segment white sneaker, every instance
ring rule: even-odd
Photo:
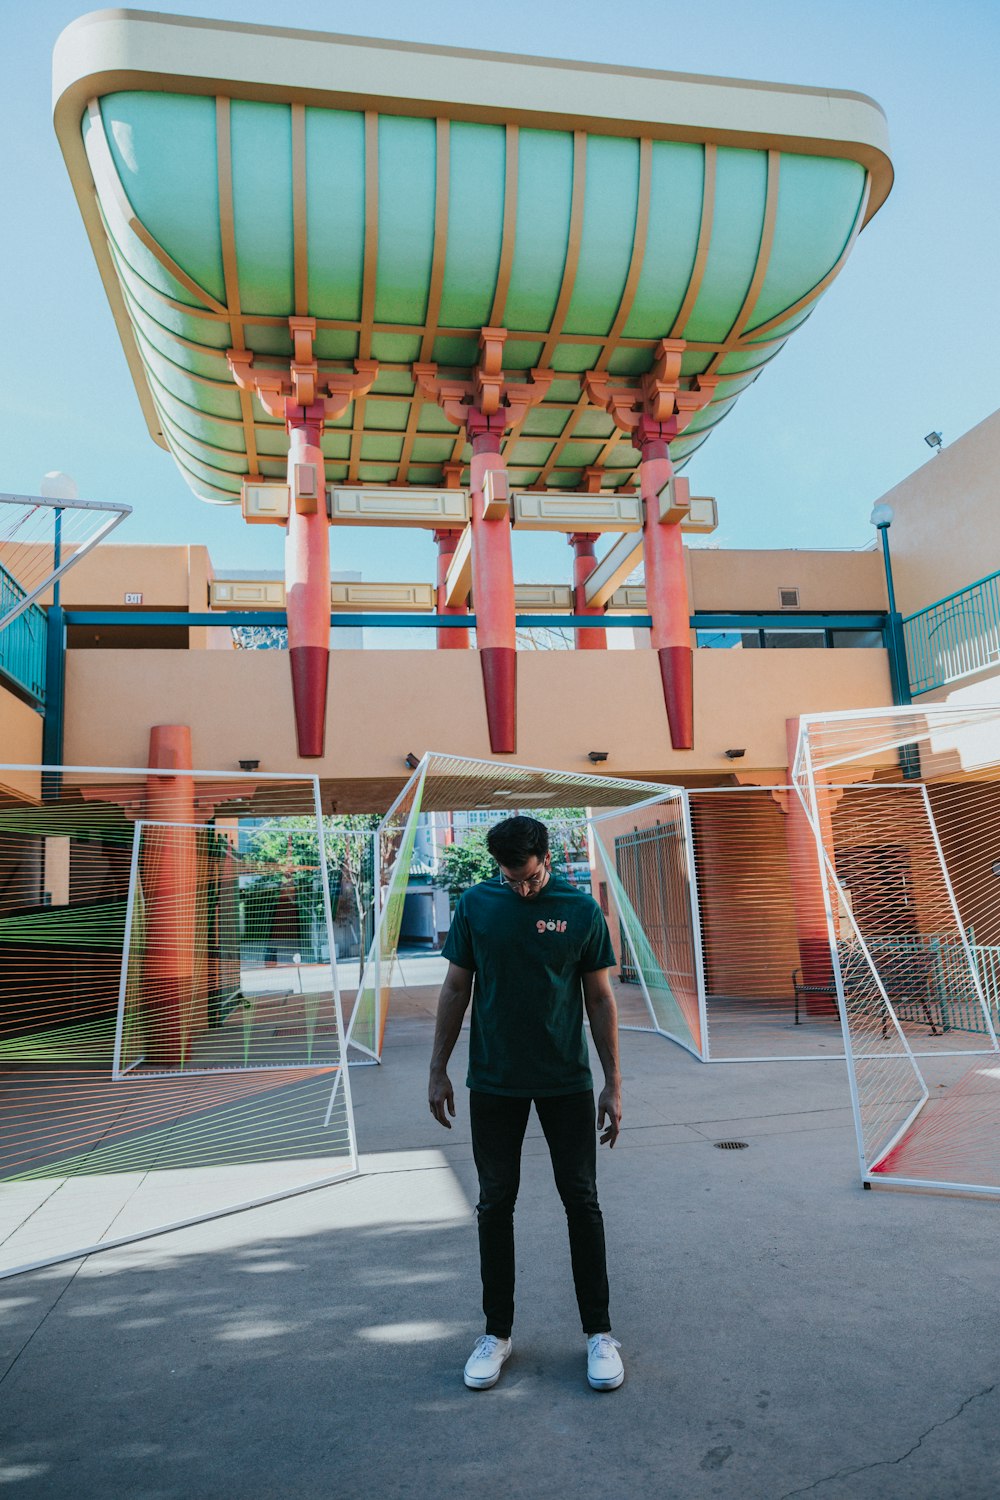
[[[512,1342],[510,1338],[503,1339],[493,1335],[485,1334],[478,1339],[464,1369],[464,1381],[466,1386],[475,1389],[488,1389],[497,1383],[504,1363],[512,1352]]]
[[[610,1390],[618,1388],[624,1382],[624,1366],[618,1351],[622,1345],[608,1333],[599,1333],[589,1337],[587,1341],[588,1359],[587,1379],[591,1387],[597,1390]]]

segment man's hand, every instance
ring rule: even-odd
[[[448,1129],[452,1129],[448,1114],[454,1119],[456,1113],[453,1089],[447,1073],[443,1070],[432,1070],[430,1077],[428,1095],[430,1109],[437,1122]]]
[[[606,1122],[606,1127],[600,1137],[600,1144],[608,1144],[612,1149],[620,1133],[622,1113],[620,1085],[606,1084],[599,1095],[597,1114],[597,1127],[599,1131]]]

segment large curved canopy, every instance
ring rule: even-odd
[[[194,492],[210,502],[236,502],[244,475],[285,476],[284,428],[235,387],[224,357],[229,347],[252,349],[260,363],[290,354],[289,315],[315,316],[320,364],[350,368],[355,357],[379,361],[378,381],[324,435],[328,479],[353,483],[437,483],[445,463],[462,457],[463,437],[415,389],[411,362],[428,360],[464,377],[476,362],[482,325],[506,327],[505,368],[557,370],[548,395],[506,439],[505,454],[515,484],[581,489],[586,468],[603,468],[608,487],[627,483],[639,456],[582,390],[584,372],[605,369],[625,383],[647,371],[660,338],[686,339],[683,376],[720,376],[713,398],[671,450],[683,464],[814,307],[891,185],[884,117],[863,95],[495,55],[118,11],[86,16],[62,33],[55,54],[56,126],[150,429],[171,452]]]

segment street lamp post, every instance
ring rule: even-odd
[[[880,531],[888,601],[887,631],[893,699],[894,705],[909,705],[912,701],[909,686],[909,676],[905,640],[901,616],[896,606],[888,533],[894,517],[893,507],[884,502],[879,502],[873,508],[870,521]]]
[[[46,614],[46,666],[45,711],[43,722],[43,763],[52,766],[61,765],[63,757],[66,632],[59,578],[53,583],[52,600]],[[40,485],[40,496],[46,499],[71,502],[78,497],[76,484],[69,475],[52,470],[44,476]],[[56,571],[62,565],[62,507],[56,507],[54,517],[53,550],[53,566]],[[43,779],[43,796],[59,797],[61,778],[58,772],[49,772]]]
[[[894,517],[893,507],[884,502],[878,502],[873,508],[870,519],[877,528],[881,538],[888,602],[887,630],[891,680],[894,706],[908,706],[912,701],[909,684],[909,672],[902,618],[896,606],[888,533]],[[897,753],[903,776],[907,780],[918,779],[920,775],[919,749],[913,742],[899,745]]]

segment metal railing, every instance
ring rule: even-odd
[[[44,613],[37,605],[29,604],[0,630],[0,673],[40,702],[44,700],[45,676],[46,623]],[[25,597],[25,591],[7,570],[0,564],[0,617],[4,616],[10,608],[21,603]]]
[[[1000,946],[972,945],[972,952],[975,958],[985,998],[993,1018],[995,1027],[1000,1028]]]
[[[903,624],[911,694],[922,694],[1000,664],[1000,572],[996,572],[905,618]]]
[[[943,1033],[951,1031],[988,1034],[988,1026],[970,980],[967,952],[971,952],[995,1029],[1000,1023],[1000,947],[974,944],[970,928],[968,951],[957,934],[916,934],[869,938],[867,948],[884,982],[888,983],[896,965],[896,992],[889,995],[899,1020],[934,1026]]]

